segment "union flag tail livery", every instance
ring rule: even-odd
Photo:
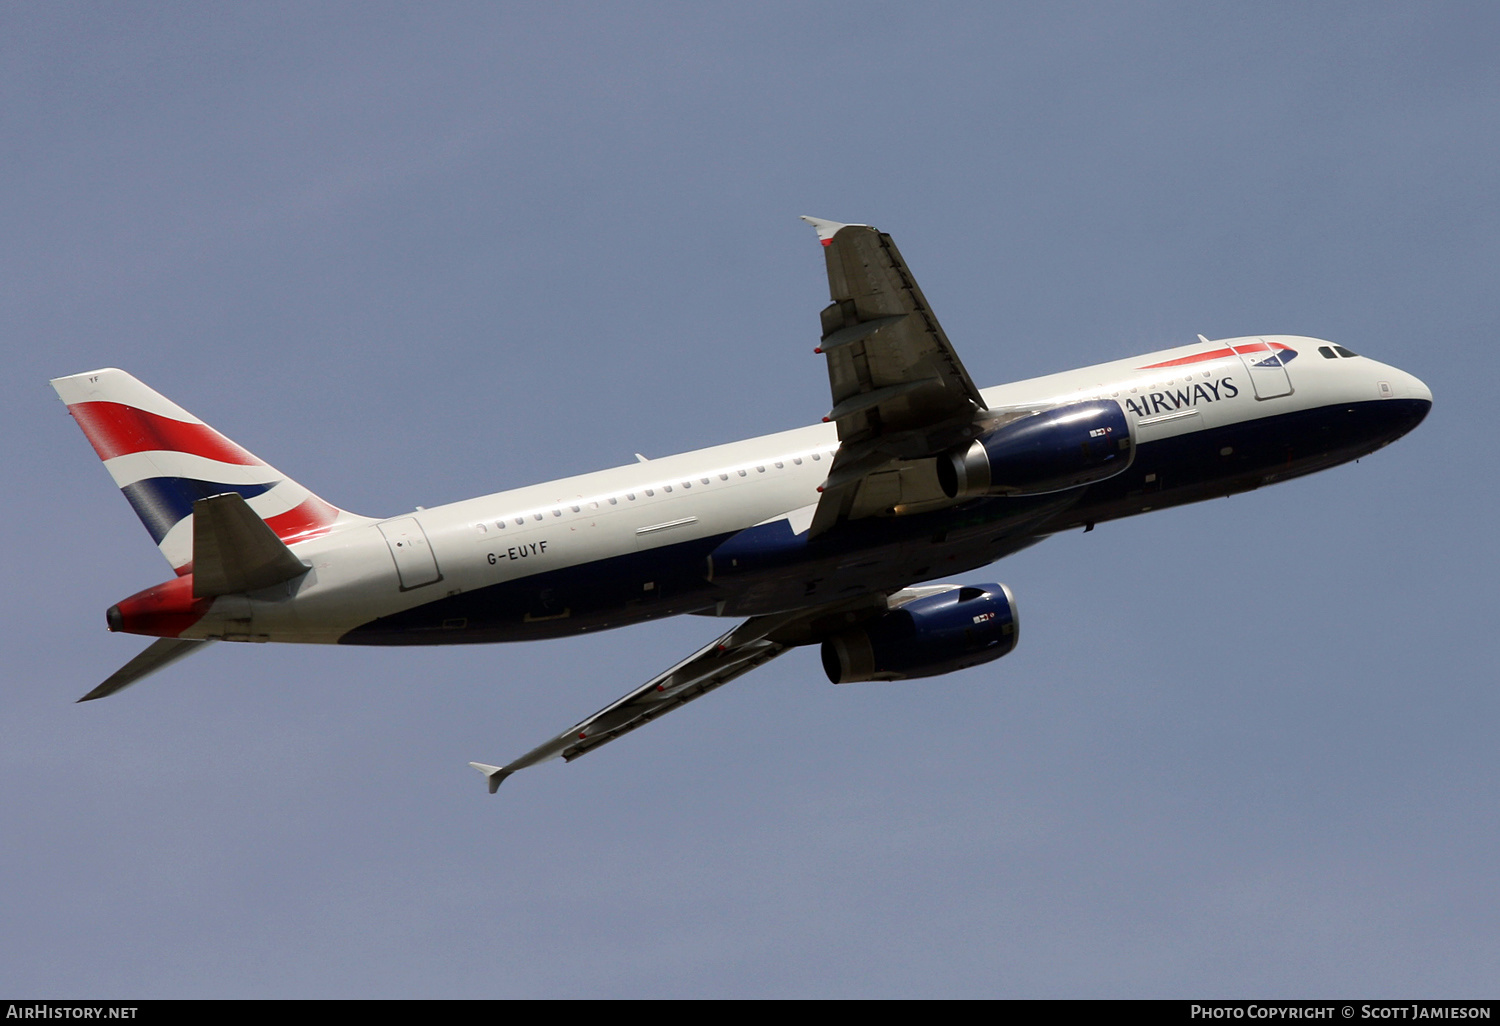
[[[718,638],[599,711],[503,765],[475,763],[493,791],[512,773],[550,759],[573,760],[735,679],[796,646],[821,645],[823,670],[834,684],[920,679],[993,662],[1013,650],[1020,636],[1016,598],[1003,583],[921,583],[975,570],[1054,535],[1141,513],[1243,492],[1355,460],[1415,429],[1431,408],[1431,391],[1414,376],[1328,341],[1289,335],[1206,338],[1150,354],[980,390],[970,377],[889,234],[809,217],[822,245],[832,303],[822,311],[820,353],[830,379],[831,407],[817,424],[373,520],[338,510],[121,370],[107,369],[56,379],[54,386],[178,576],[115,603],[105,615],[111,630],[156,639],[82,700],[102,698],[216,641],[376,645],[469,644],[562,637],[686,613],[738,620]]]
[[[283,542],[292,544],[327,533],[341,523],[368,522],[331,505],[126,372],[111,367],[55,379],[51,383],[172,568],[179,576],[192,572],[193,505],[197,500],[231,492],[237,492]]]

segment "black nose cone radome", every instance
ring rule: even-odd
[[[1385,400],[1379,406],[1383,415],[1382,420],[1391,440],[1401,437],[1413,430],[1423,421],[1432,409],[1432,399],[1416,398]]]
[[[106,612],[106,617],[108,628],[111,632],[120,632],[123,628],[123,618],[120,609],[118,605],[112,605]]]

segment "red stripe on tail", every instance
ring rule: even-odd
[[[326,533],[337,518],[340,511],[325,501],[310,495],[305,501],[287,512],[266,518],[266,522],[283,542],[292,544]]]
[[[102,461],[137,452],[166,450],[182,452],[225,463],[248,466],[264,465],[261,460],[206,425],[186,423],[113,402],[96,401],[71,405],[69,409]]]

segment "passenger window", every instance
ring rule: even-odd
[[[706,477],[700,478],[702,485],[710,485],[710,478]]]
[[[508,526],[504,520],[499,520],[501,521],[497,521],[497,529],[503,530]]]
[[[671,485],[665,485],[663,490],[669,494],[673,490]],[[647,494],[650,494],[649,489]]]
[[[655,494],[653,489],[648,488],[644,490],[645,496],[651,497]]]
[[[777,469],[784,469],[784,463],[781,461],[776,461],[774,465]]]
[[[609,504],[614,505],[618,504],[618,498],[613,496],[609,497]]]
[[[561,509],[554,509],[551,514],[555,517],[561,517],[562,513]]]
[[[727,473],[720,473],[718,478],[722,481],[726,481],[729,479]]]
[[[636,497],[635,493],[627,493],[627,499],[630,501],[635,501]]]
[[[811,458],[815,461],[821,461],[821,455],[815,452],[811,454]]]
[[[519,526],[524,526],[524,517],[515,517],[515,523]]]
[[[534,520],[539,521],[543,520],[543,514],[539,512],[534,514]]]
[[[1327,346],[1320,346],[1318,349],[1319,353],[1326,359],[1335,359],[1337,358],[1331,347]]]
[[[747,476],[747,471],[741,468],[738,472],[738,476],[744,477]]]
[[[766,468],[762,465],[756,467],[757,473],[764,473]]]
[[[793,461],[795,465],[802,465],[803,461],[801,457],[795,457]]]
[[[581,511],[581,507],[577,505],[573,505],[571,508],[572,512],[577,513]]]

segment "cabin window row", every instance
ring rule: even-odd
[[[525,526],[527,513],[516,517],[497,520],[495,524],[496,529],[504,530],[512,520],[515,526]],[[600,509],[599,501],[591,500],[584,504],[571,504],[566,507],[574,513],[581,513],[585,504],[591,511]],[[825,453],[815,452],[809,454],[812,461],[819,462],[825,454],[831,459],[835,453],[831,451]],[[529,514],[533,521],[542,522],[545,518],[544,512],[537,511]],[[740,478],[748,477],[751,468],[736,468],[734,472]],[[618,505],[622,495],[607,496],[607,505]],[[636,492],[625,492],[622,497],[628,502],[637,501]],[[551,510],[551,516],[558,518],[563,517],[564,507],[558,507]],[[683,480],[678,483],[683,490],[690,490],[693,486],[692,480]],[[730,471],[724,471],[717,474],[719,481],[730,481]],[[705,476],[698,479],[700,485],[706,486],[712,483],[711,477]],[[763,464],[753,466],[753,471],[764,474],[768,467]],[[655,488],[644,488],[643,492],[646,497],[655,497]],[[672,484],[662,484],[663,493],[671,493],[674,489]],[[785,461],[777,460],[772,465],[777,469],[785,469]],[[803,456],[792,457],[793,465],[803,465]],[[487,533],[488,525],[483,523],[476,525],[480,533]]]

